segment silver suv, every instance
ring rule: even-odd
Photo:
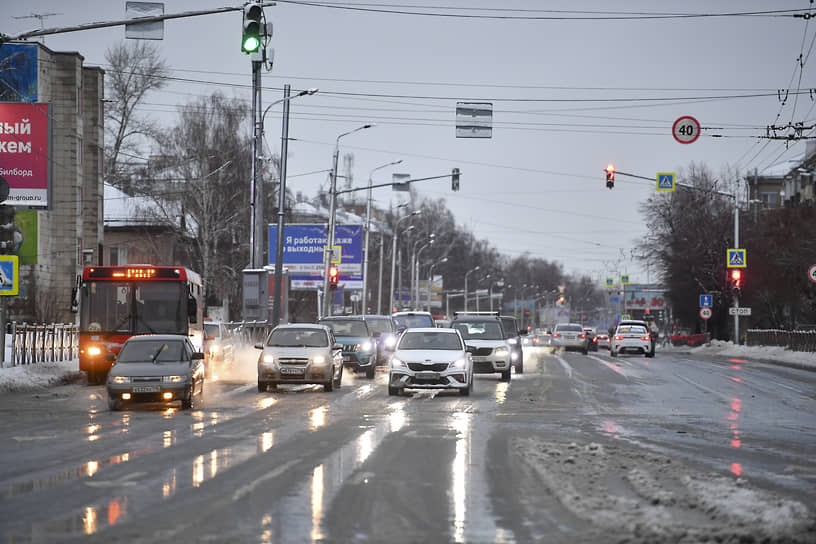
[[[311,383],[322,384],[325,391],[329,392],[341,386],[343,363],[342,346],[336,343],[334,335],[329,327],[320,324],[280,324],[272,330],[264,343],[255,344],[255,348],[262,350],[257,363],[258,377],[258,391],[263,392],[280,384],[289,383]]]
[[[474,373],[501,373],[501,381],[510,381],[512,367],[511,348],[506,339],[500,318],[496,316],[472,315],[456,313],[454,319],[451,324],[451,328],[458,330],[472,355]]]

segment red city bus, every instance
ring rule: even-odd
[[[84,268],[79,294],[80,300],[79,345],[79,369],[87,373],[89,383],[101,384],[105,382],[107,374],[113,363],[105,356],[110,353],[117,354],[126,340],[133,335],[146,334],[182,334],[191,336],[191,341],[199,350],[203,350],[203,290],[200,275],[183,267],[142,265],[123,265],[119,266],[89,266]]]

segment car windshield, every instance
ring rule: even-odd
[[[288,347],[324,347],[328,346],[328,336],[325,331],[312,329],[276,329],[271,332],[267,340],[267,346]]]
[[[369,327],[373,333],[389,333],[393,332],[392,325],[389,319],[384,319],[376,318],[374,319],[366,319]]]
[[[647,332],[645,327],[637,325],[633,325],[629,326],[622,326],[618,328],[618,334],[628,334],[639,335],[646,334]]]
[[[584,329],[579,325],[557,325],[555,330],[558,332],[584,332]]]
[[[414,315],[398,315],[392,316],[398,325],[398,326],[406,328],[433,327],[435,326],[433,319],[431,316],[423,314],[416,314]]]
[[[204,328],[205,336],[220,337],[220,326],[216,324],[211,324],[205,323]]]
[[[147,341],[141,340],[142,341],[128,342],[125,343],[117,358],[117,363],[156,362],[154,363],[171,362],[176,362],[187,359],[182,357],[184,344],[180,341],[154,340]]]
[[[462,350],[463,348],[458,336],[451,333],[419,331],[414,332],[408,331],[402,335],[397,349],[402,350]]]
[[[320,321],[320,323],[329,326],[333,331],[336,336],[346,336],[363,337],[370,336],[365,322],[359,319],[350,319],[346,320],[338,319],[332,319],[330,320]]]
[[[500,340],[504,339],[502,329],[499,322],[483,321],[477,322],[455,322],[452,327],[459,331],[463,339],[468,340]]]

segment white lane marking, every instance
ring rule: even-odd
[[[13,436],[13,440],[20,442],[26,441],[47,440],[51,440],[56,439],[58,435],[54,434],[52,435],[42,435],[20,436]]]
[[[559,362],[564,369],[566,373],[569,378],[572,378],[573,371],[571,366],[570,366],[568,362],[559,355],[555,355],[555,357]]]
[[[256,487],[266,481],[277,477],[285,472],[301,460],[291,460],[272,471],[250,483],[236,490],[233,495],[233,501],[236,502],[253,491]]]
[[[629,380],[631,379],[627,375],[622,372],[620,368],[617,368],[618,363],[613,364],[599,357],[595,356],[589,356],[589,358],[593,359],[605,365],[610,369],[614,371]]]
[[[114,480],[94,480],[86,481],[85,485],[96,488],[109,488],[136,485],[138,482],[132,480],[141,478],[148,473],[142,472],[134,472],[121,477],[121,478]]]

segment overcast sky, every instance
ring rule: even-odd
[[[448,180],[417,183],[420,195],[445,200],[459,223],[509,256],[524,254],[562,263],[566,273],[581,272],[601,281],[617,271],[631,273],[633,283],[656,279],[630,257],[637,240],[649,235],[637,206],[655,192],[655,182],[618,176],[613,191],[606,188],[603,170],[609,162],[622,171],[652,178],[658,172],[677,172],[693,161],[705,164],[718,175],[727,167],[745,174],[802,153],[805,144],[765,140],[766,126],[813,122],[816,84],[809,55],[816,35],[816,23],[780,11],[808,12],[808,0],[635,1],[431,0],[333,0],[311,4],[283,1],[265,11],[273,26],[274,69],[263,74],[263,106],[281,98],[284,83],[296,90],[318,86],[320,93],[291,100],[288,188],[311,196],[327,184],[327,174],[297,175],[331,168],[336,136],[370,122],[378,126],[340,139],[341,154],[354,153],[354,186],[364,186],[373,168],[402,158],[403,164],[375,172],[374,183],[390,181],[391,172],[408,173],[415,178],[447,174],[454,166],[461,169],[461,191],[452,194]],[[241,13],[232,12],[165,22],[165,39],[158,43],[175,79],[163,90],[148,96],[142,111],[169,125],[175,121],[175,106],[219,90],[228,95],[251,100],[250,58],[240,51]],[[39,14],[47,28],[124,18],[125,2],[106,0],[0,0],[0,31],[11,36],[40,27]],[[43,42],[54,51],[79,51],[89,65],[105,66],[104,51],[124,38],[124,27],[47,36]],[[460,99],[494,103],[492,139],[456,139],[455,106]],[[672,137],[673,122],[685,114],[697,118],[705,130],[699,140],[685,146]],[[223,0],[167,0],[165,13],[223,7]],[[266,117],[266,138],[273,151],[280,152],[281,106],[274,106]],[[376,202],[386,207],[393,194],[386,188],[375,191]],[[786,102],[779,99],[779,89],[790,89]],[[682,15],[720,14],[714,17],[678,17]],[[769,11],[773,14],[733,15]]]

